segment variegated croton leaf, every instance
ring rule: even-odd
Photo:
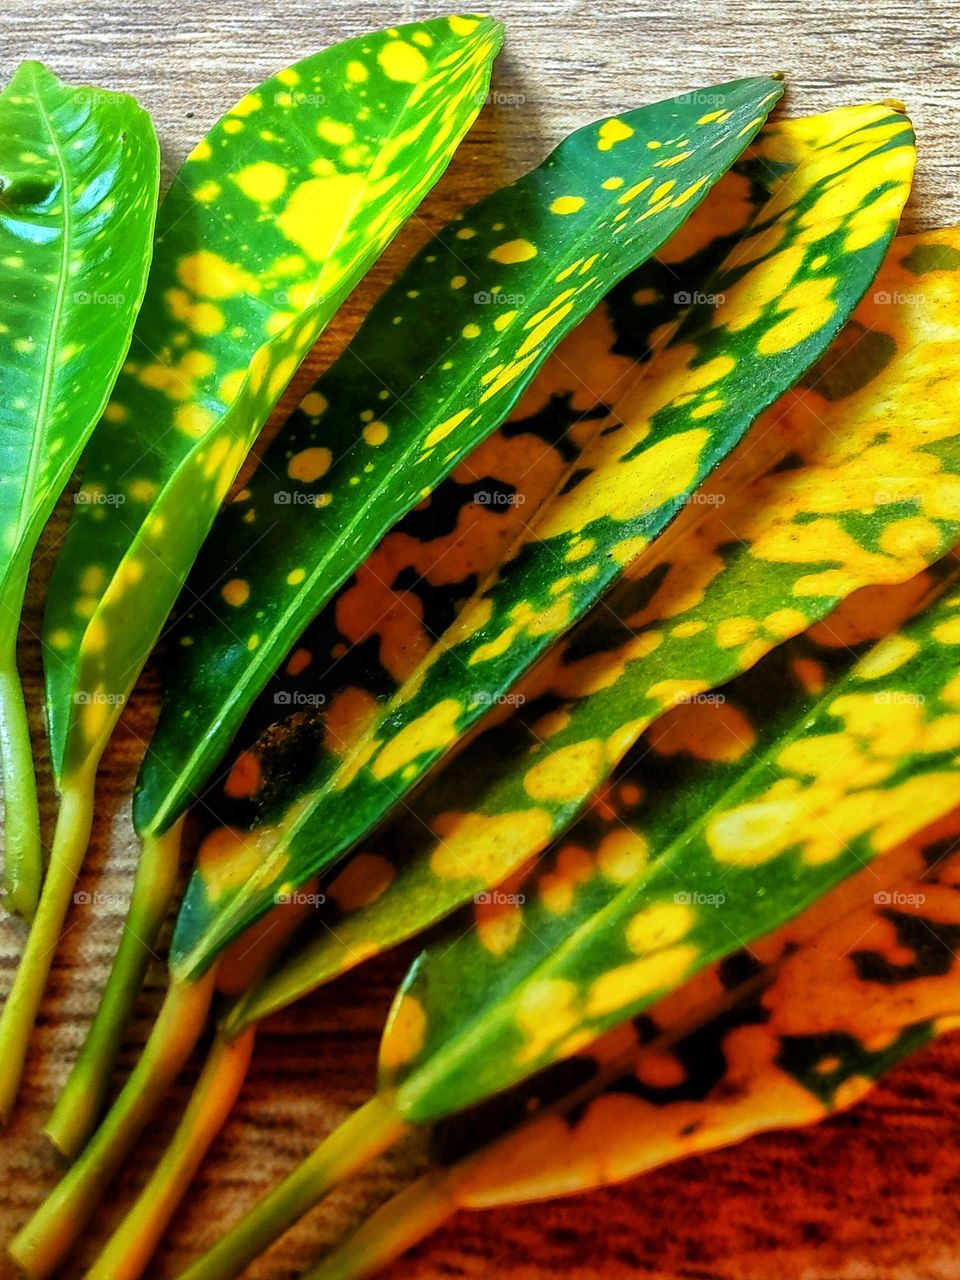
[[[242,883],[208,885],[201,868],[189,887],[172,950],[173,969],[180,977],[201,971],[224,945],[287,889],[295,886],[362,837],[483,714],[500,694],[636,560],[764,407],[785,390],[830,343],[872,278],[887,247],[912,174],[913,150],[910,123],[888,107],[853,108],[797,130],[782,126],[775,137],[781,164],[794,159],[768,203],[761,206],[744,240],[735,246],[669,341],[648,364],[645,376],[619,399],[606,423],[557,494],[509,551],[496,576],[482,588],[374,721],[340,767],[308,799],[292,808],[274,837],[262,832],[251,875]],[[738,385],[750,382],[751,396],[732,395],[734,369]]]
[[[586,1053],[530,1079],[525,1085],[437,1128],[433,1144],[435,1170],[382,1207],[324,1263],[307,1273],[308,1280],[356,1280],[377,1270],[456,1211],[561,1196],[628,1179],[673,1160],[733,1143],[761,1130],[809,1124],[860,1101],[884,1072],[955,1023],[960,1012],[960,973],[956,946],[960,940],[960,812],[956,810],[832,891],[787,926],[697,975],[641,1018],[608,1032]]]
[[[303,628],[400,515],[426,496],[459,459],[502,421],[553,346],[591,310],[610,287],[667,239],[742,151],[782,92],[778,82],[762,77],[710,89],[723,108],[705,112],[699,94],[672,99],[590,124],[571,135],[538,168],[466,210],[429,242],[375,305],[350,348],[319,381],[273,443],[240,500],[222,514],[187,589],[188,612],[180,629],[164,710],[139,785],[135,814],[140,832],[163,831],[182,811],[222,754],[245,713]]]

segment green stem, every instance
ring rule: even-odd
[[[16,663],[15,633],[5,645],[0,665],[0,767],[2,771],[4,798],[4,905],[28,921],[32,920],[38,904],[43,876],[43,858],[35,773],[26,705]]]
[[[174,894],[178,876],[181,821],[162,836],[145,838],[121,940],[105,988],[81,1050],[44,1130],[61,1153],[72,1159],[88,1139],[102,1111],[111,1078],[136,999],[142,987],[145,972]]]
[[[224,1124],[241,1089],[252,1051],[255,1032],[251,1029],[235,1040],[229,1041],[220,1036],[215,1040],[188,1106],[166,1151],[137,1200],[88,1272],[85,1280],[139,1280],[208,1149]]]
[[[51,1275],[71,1252],[117,1169],[185,1064],[204,1029],[214,989],[215,975],[214,967],[194,983],[172,984],[139,1060],[125,1086],[82,1154],[9,1246],[9,1252],[31,1280]]]
[[[62,794],[48,871],[15,978],[0,1018],[0,1121],[6,1123],[10,1117],[17,1097],[31,1034],[53,958],[89,839],[93,812],[95,767],[70,779]]]
[[[408,1125],[397,1113],[390,1099],[378,1095],[350,1116],[290,1175],[271,1191],[212,1248],[183,1272],[179,1280],[232,1280],[336,1186],[386,1150],[407,1131]]]
[[[345,1242],[316,1267],[306,1271],[300,1280],[361,1280],[374,1274],[433,1232],[458,1209],[446,1172],[438,1171],[427,1175],[389,1200],[357,1229]]]

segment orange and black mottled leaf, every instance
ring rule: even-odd
[[[628,1178],[683,1156],[736,1142],[763,1129],[808,1124],[860,1100],[882,1074],[960,1016],[960,857],[956,854],[960,823],[957,810],[829,893],[792,922],[744,952],[706,970],[650,1010],[635,1028],[638,1048],[629,1049],[625,1026],[599,1042],[588,1058],[569,1063],[570,1076],[582,1080],[574,1114],[567,1100],[544,1096],[550,1073],[477,1113],[441,1127],[436,1140],[448,1152],[488,1141],[494,1125],[545,1103],[550,1111],[469,1159],[455,1174],[466,1204],[476,1207],[561,1194]],[[617,1074],[624,1059],[631,1059],[629,1071]]]
[[[201,874],[193,879],[173,945],[174,965],[182,972],[195,971],[272,902],[278,891],[312,873],[363,836],[489,708],[521,673],[603,593],[682,508],[686,500],[757,416],[824,351],[870,282],[894,231],[896,212],[906,195],[913,164],[912,131],[902,115],[881,106],[850,109],[774,131],[773,155],[794,157],[742,242],[735,246],[669,341],[651,360],[646,375],[618,401],[608,423],[508,555],[494,579],[483,586],[357,743],[348,759],[310,799],[290,813],[274,852],[245,883],[210,899]],[[751,395],[734,394],[733,370],[737,386],[750,385]],[[822,305],[806,306],[815,292]]]
[[[55,569],[44,621],[47,697],[53,764],[58,780],[94,765],[227,491],[254,438],[319,332],[440,174],[480,108],[501,31],[491,19],[453,17],[351,39],[280,72],[240,100],[188,157],[161,205],[153,265],[128,358],[84,462],[86,503],[78,504]]]

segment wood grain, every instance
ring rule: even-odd
[[[807,1132],[769,1135],[603,1193],[498,1213],[464,1215],[389,1272],[387,1280],[448,1278],[542,1280],[560,1273],[575,1280],[960,1280],[960,1042],[956,1037],[919,1056],[852,1113]],[[918,129],[921,167],[904,226],[915,229],[960,221],[957,33],[960,2],[861,4],[815,0],[799,8],[787,0],[677,0],[668,7],[650,0],[504,0],[495,11],[507,24],[507,42],[494,77],[501,100],[489,105],[443,181],[357,292],[311,358],[298,387],[333,357],[390,274],[455,210],[534,163],[567,131],[604,113],[729,77],[781,69],[787,74],[789,115],[890,96],[905,100]],[[0,76],[5,80],[23,57],[41,57],[65,78],[133,91],[157,120],[168,175],[218,116],[252,85],[285,63],[363,30],[433,13],[421,3],[183,0],[182,4],[9,0],[0,12]],[[171,1276],[365,1095],[372,1080],[377,1035],[406,954],[371,964],[274,1021],[260,1039],[249,1085],[157,1260],[156,1275]],[[150,669],[131,703],[100,771],[94,841],[81,888],[109,896],[73,912],[56,960],[16,1121],[0,1142],[0,1240],[8,1238],[53,1181],[58,1165],[38,1132],[91,1016],[121,924],[135,848],[127,810],[131,786],[156,707],[156,676]],[[402,1182],[421,1157],[413,1141],[315,1213],[250,1272],[258,1280],[291,1277],[365,1210]],[[45,822],[54,809],[40,726],[39,616],[48,572],[65,524],[62,508],[37,555],[20,659],[34,715]],[[67,1274],[77,1275],[154,1160],[178,1110],[173,1104],[148,1136]],[[121,1070],[128,1069],[157,1004],[163,969],[158,959]],[[0,984],[8,986],[22,935],[17,922],[0,920]]]

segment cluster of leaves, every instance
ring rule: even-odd
[[[216,516],[250,444],[318,332],[445,166],[481,103],[501,33],[488,19],[454,17],[362,37],[289,68],[241,100],[192,154],[160,209],[150,277],[111,346],[68,459],[38,412],[34,458],[55,458],[56,484],[38,481],[33,540],[104,404],[85,459],[80,502],[55,570],[44,627],[52,762],[63,805],[37,917],[0,1028],[0,1107],[10,1110],[48,961],[88,834],[95,767],[180,588],[163,711],[138,781],[133,814],[145,848],[124,937],[98,1013],[48,1129],[74,1164],[11,1247],[31,1279],[58,1268],[205,1028],[216,988],[227,997],[206,1066],[168,1151],[94,1267],[98,1277],[139,1275],[241,1086],[259,1020],[376,953],[443,921],[403,980],[383,1035],[377,1094],[185,1273],[192,1280],[234,1277],[331,1188],[416,1124],[433,1127],[435,1166],[322,1264],[314,1280],[368,1275],[454,1210],[593,1187],[774,1124],[807,1122],[853,1101],[889,1066],[948,1026],[960,1003],[956,972],[960,693],[951,660],[960,636],[960,435],[952,400],[960,349],[960,232],[893,238],[915,166],[912,127],[898,104],[856,105],[804,120],[766,120],[782,91],[777,77],[740,80],[598,121],[572,134],[535,170],[462,212],[414,258],[274,438],[249,484]],[[190,805],[207,826],[172,934],[169,992],[140,1062],[94,1133],[133,997],[175,890],[181,821]],[[152,213],[145,162],[124,168],[144,284]],[[28,906],[41,882],[27,833],[7,879]],[[6,777],[19,778],[15,698],[4,699]],[[74,221],[58,203],[64,278],[72,272]],[[9,109],[41,104],[13,82]],[[32,542],[11,569],[22,586]]]

